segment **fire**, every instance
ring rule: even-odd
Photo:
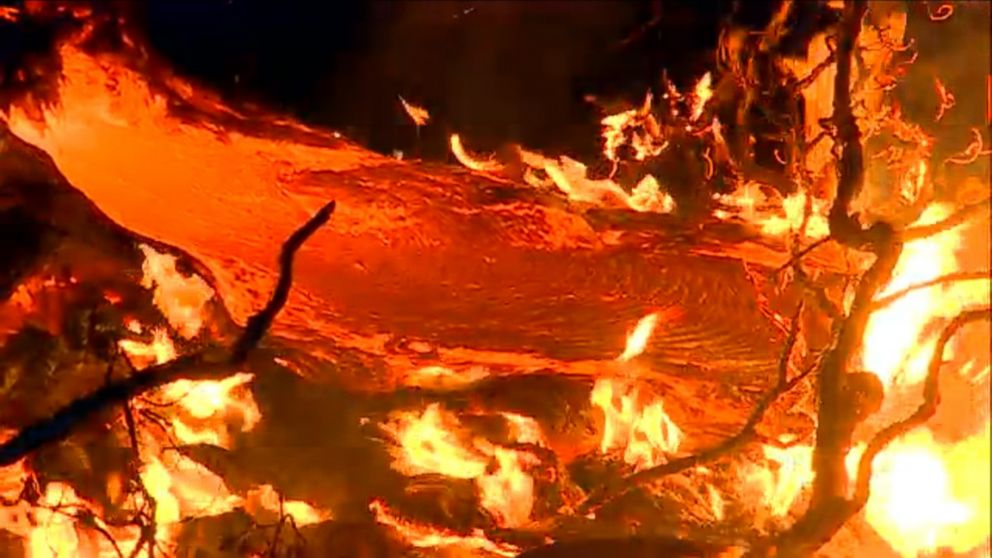
[[[712,84],[712,78],[710,72],[706,72],[703,76],[697,83],[694,89],[693,103],[691,113],[691,119],[695,121],[699,119],[702,114],[706,104],[713,97]]]
[[[456,134],[452,134],[449,140],[451,151],[460,164],[474,171],[489,173],[498,172],[503,168],[499,162],[492,159],[485,160],[476,158],[468,154],[463,145],[460,135]]]
[[[984,282],[961,282],[948,285],[940,285],[910,292],[873,314],[865,331],[862,367],[876,373],[886,386],[916,385],[923,380],[938,332],[926,330],[934,319],[951,317],[966,307],[988,301],[988,284]],[[889,284],[877,297],[882,298],[912,285],[926,282],[958,269],[956,253],[960,250],[962,240],[959,227],[924,240],[908,243],[905,247]],[[953,211],[948,205],[935,204],[930,206],[916,223],[920,225],[934,223],[946,217]],[[953,344],[949,352],[953,353]]]
[[[599,449],[604,454],[622,448],[624,462],[638,470],[649,468],[663,462],[668,456],[677,452],[683,438],[683,432],[666,413],[661,398],[648,402],[642,389],[629,380],[605,377],[597,379],[590,396],[590,402],[604,413],[603,433]],[[660,313],[652,313],[641,318],[627,338],[624,350],[616,359],[618,363],[625,363],[643,353],[659,319]]]
[[[637,356],[643,353],[652,334],[658,322],[659,313],[651,313],[640,319],[633,330],[628,337],[626,343],[624,350],[616,360],[623,362],[628,361]]]
[[[377,521],[394,529],[412,546],[419,548],[457,548],[474,554],[479,552],[492,555],[512,558],[521,552],[520,548],[507,543],[498,543],[488,539],[480,529],[474,529],[470,535],[460,535],[447,530],[404,520],[395,516],[383,502],[375,500],[369,506]]]
[[[270,485],[263,485],[249,490],[246,497],[245,508],[256,520],[268,522],[277,518],[281,514],[291,518],[297,527],[301,527],[318,523],[331,519],[331,514],[324,510],[319,509],[305,502],[296,500],[286,500]]]
[[[536,457],[527,452],[501,447],[467,433],[456,416],[435,403],[430,405],[422,412],[395,412],[382,427],[397,442],[392,448],[393,468],[407,475],[433,473],[455,478],[474,480],[478,488],[482,507],[491,513],[500,525],[512,527],[526,524],[529,520],[534,501],[534,482],[524,467],[538,464]],[[517,443],[534,443],[544,439],[532,418],[510,414],[503,414]]]
[[[871,497],[866,507],[866,519],[901,556],[914,557],[948,549],[955,553],[965,553],[988,544],[991,502],[989,473],[990,461],[990,430],[987,422],[984,431],[950,445],[938,443],[929,429],[917,430],[897,441],[876,458],[876,471],[871,484]]]
[[[397,96],[404,110],[418,128],[427,124],[430,119],[430,114],[425,108],[412,104],[405,100],[402,96]]]
[[[153,337],[151,341],[145,342],[132,339],[122,339],[118,342],[118,346],[128,357],[133,365],[139,370],[151,365],[164,363],[176,358],[177,354],[174,344],[167,331],[161,328],[155,328],[152,332]],[[139,325],[135,333],[142,333]]]
[[[185,276],[176,269],[177,257],[167,254],[162,254],[145,245],[139,246],[144,255],[142,286],[149,289],[154,289],[154,302],[169,322],[184,338],[191,339],[198,333],[203,323],[203,316],[207,302],[214,296],[214,292],[204,280],[197,275]]]
[[[199,381],[180,380],[163,387],[154,398],[166,401],[174,401],[189,417],[175,415],[172,419],[173,431],[177,439],[186,444],[206,443],[229,449],[233,444],[226,428],[220,427],[229,420],[239,420],[243,432],[251,431],[261,418],[260,411],[246,386],[253,378],[252,374],[239,373],[222,380],[211,381],[207,380]]]

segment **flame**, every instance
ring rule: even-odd
[[[478,437],[471,440],[456,416],[434,402],[421,412],[395,412],[382,427],[397,442],[391,449],[394,469],[406,475],[433,473],[455,478],[476,480],[482,507],[491,513],[500,525],[511,527],[519,526],[528,522],[533,505],[533,480],[525,471],[525,466],[538,464],[538,460],[530,453],[498,446]],[[504,413],[517,443],[532,443],[543,438],[533,419]]]
[[[499,162],[492,159],[484,160],[476,158],[468,154],[462,143],[461,138],[458,134],[452,134],[449,141],[452,154],[465,167],[478,172],[492,173],[502,171],[502,166]]]
[[[691,119],[694,121],[700,118],[707,102],[713,97],[712,84],[712,78],[710,72],[706,72],[697,83],[694,89],[693,104],[691,112]]]
[[[812,446],[797,444],[786,448],[778,448],[767,444],[762,446],[763,455],[771,467],[761,464],[750,464],[743,469],[743,476],[751,487],[755,488],[760,500],[773,517],[785,517],[804,490],[810,485],[813,479],[812,466]]]
[[[204,322],[203,314],[207,303],[214,295],[213,289],[199,276],[183,276],[176,268],[176,256],[160,253],[145,245],[139,246],[144,255],[142,286],[150,289],[154,288],[154,303],[171,325],[185,338],[190,339],[196,336]]]
[[[318,509],[305,502],[294,500],[286,500],[270,485],[262,485],[248,491],[246,496],[245,509],[258,521],[264,521],[271,517],[270,521],[278,518],[280,513],[291,518],[297,527],[301,527],[318,523],[331,519],[331,513]]]
[[[181,380],[165,386],[154,395],[155,399],[175,402],[189,417],[178,415],[172,417],[173,433],[178,440],[186,444],[206,443],[230,449],[232,441],[227,429],[222,427],[227,421],[234,420],[242,422],[241,431],[251,431],[261,418],[260,412],[249,390],[245,387],[253,378],[253,374],[239,373],[224,379],[213,381],[209,380],[197,381]]]
[[[153,339],[148,342],[139,341],[131,339],[121,339],[118,344],[128,357],[133,365],[139,370],[148,366],[161,364],[173,360],[177,355],[176,349],[167,331],[161,328],[157,328],[152,331]],[[141,333],[140,325],[135,333]]]
[[[966,553],[988,543],[992,504],[990,500],[990,429],[987,421],[983,431],[951,445],[937,443],[929,429],[919,429],[896,441],[876,458],[874,475],[871,484],[871,496],[865,510],[867,521],[901,556],[914,557],[946,549],[956,553]]]
[[[639,320],[632,332],[628,335],[624,350],[618,358],[616,359],[621,362],[629,361],[633,358],[642,354],[646,348],[648,342],[658,322],[659,313],[652,313],[645,316]]]
[[[427,124],[430,118],[430,114],[425,108],[412,104],[405,100],[402,96],[398,96],[399,99],[404,110],[418,128],[419,127]]]
[[[667,456],[677,452],[683,438],[681,430],[665,412],[663,402],[660,398],[647,403],[641,388],[630,381],[617,378],[604,377],[596,380],[589,401],[604,413],[603,433],[599,450],[605,454],[617,449],[623,449],[623,461],[638,471],[663,463]],[[660,313],[656,312],[642,317],[627,337],[624,350],[615,360],[619,363],[625,363],[643,353],[659,319]]]
[[[452,547],[475,553],[480,552],[511,558],[522,552],[520,548],[507,543],[498,543],[488,539],[480,529],[474,529],[470,535],[460,535],[447,530],[404,520],[395,516],[383,501],[374,500],[369,506],[377,521],[394,529],[412,546],[419,548],[441,548]]]
[[[916,385],[925,378],[929,359],[936,342],[937,332],[926,332],[934,318],[951,317],[970,305],[988,302],[988,284],[983,282],[962,282],[913,291],[874,313],[867,324],[861,361],[863,368],[877,374],[885,386]],[[962,242],[960,226],[925,240],[910,243],[905,246],[894,271],[892,280],[877,297],[881,298],[912,285],[935,279],[958,268],[956,256]],[[935,223],[950,215],[952,208],[944,203],[929,206],[916,223],[920,225]],[[953,344],[948,351],[953,354]]]

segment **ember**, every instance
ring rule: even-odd
[[[0,555],[31,558],[174,556],[602,556],[806,556],[904,558],[990,556],[989,160],[986,91],[974,95],[951,70],[915,88],[908,72],[930,55],[910,37],[915,17],[938,35],[988,15],[977,3],[932,3],[916,15],[888,2],[859,1],[777,4],[761,32],[727,21],[711,64],[684,79],[663,78],[631,104],[604,104],[598,122],[601,153],[591,160],[512,144],[494,151],[412,91],[388,93],[392,109],[416,129],[418,148],[407,160],[373,153],[342,137],[257,108],[231,106],[206,88],[180,79],[119,21],[96,9],[33,2],[0,10],[2,26],[73,22],[58,38],[55,90],[23,73],[0,89],[11,101],[0,134]],[[418,160],[422,130],[443,132],[453,164]]]

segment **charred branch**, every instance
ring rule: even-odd
[[[151,390],[181,379],[198,380],[223,378],[231,374],[233,369],[247,362],[250,353],[262,339],[275,317],[285,304],[292,281],[292,265],[296,252],[309,237],[328,221],[335,207],[335,202],[330,202],[290,236],[283,245],[280,256],[280,275],[276,286],[266,306],[248,320],[244,330],[229,350],[212,351],[208,350],[182,356],[162,364],[150,367],[125,379],[110,383],[90,394],[74,401],[47,418],[28,426],[0,446],[0,466],[10,465],[45,445],[65,439],[70,433],[98,413],[122,404]]]

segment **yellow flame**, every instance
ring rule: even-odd
[[[499,172],[503,167],[499,162],[492,159],[484,160],[476,158],[468,154],[463,145],[459,134],[452,134],[449,141],[452,154],[465,167],[475,171],[490,173]]]
[[[412,104],[405,100],[402,96],[398,96],[399,99],[404,110],[414,123],[415,125],[419,127],[427,124],[430,118],[430,114],[425,108]]]
[[[301,527],[322,522],[331,519],[331,514],[302,501],[281,499],[280,494],[270,485],[265,484],[249,490],[246,496],[245,505],[246,511],[254,517],[256,521],[271,523],[278,519],[280,512],[286,516],[291,518],[297,527]]]
[[[206,305],[214,295],[213,289],[198,275],[184,276],[176,268],[176,256],[160,253],[145,245],[139,245],[144,255],[142,286],[149,289],[154,288],[153,301],[169,322],[184,338],[190,339],[196,336],[203,324]]]
[[[382,427],[397,443],[390,449],[393,457],[392,468],[406,475],[433,473],[455,478],[474,480],[479,491],[481,505],[503,526],[516,527],[525,524],[529,519],[533,504],[533,480],[524,470],[525,466],[539,463],[531,453],[501,447],[466,433],[457,417],[434,402],[421,412],[395,412]],[[517,443],[533,443],[544,438],[533,419],[506,414],[507,420]]]

